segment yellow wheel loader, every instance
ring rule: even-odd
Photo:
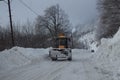
[[[56,45],[55,48],[51,48],[49,51],[49,56],[53,61],[61,59],[59,60],[64,59],[71,61],[72,60],[72,56],[71,43],[71,38],[70,37],[66,37],[64,34],[59,34],[59,35],[55,40]]]

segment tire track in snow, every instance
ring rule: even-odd
[[[58,76],[59,78],[61,74],[60,71],[61,73],[62,69],[66,69],[64,68],[70,64],[70,62],[65,63],[67,62],[62,62],[64,63],[60,64],[60,66],[57,66],[59,67],[46,74],[45,75],[45,76],[40,79],[43,80],[49,80],[47,79],[52,80],[58,80]],[[36,78],[36,80],[37,80],[37,79]]]
[[[14,70],[15,71],[10,70],[12,71],[8,73],[2,77],[0,77],[0,80],[104,80],[104,78],[101,78],[101,77],[94,68],[94,66],[89,59],[90,55],[90,54],[84,51],[79,51],[76,53],[73,52],[74,56],[73,54],[73,61],[70,62],[66,61],[51,61],[46,54],[40,59],[40,63],[39,60],[37,60],[33,61],[33,63],[29,65],[24,66]]]
[[[58,74],[60,70],[61,70],[69,64],[67,61],[67,63],[65,62],[56,62],[58,61],[54,62],[49,63],[51,62],[45,62],[47,61],[43,62],[42,64],[32,66],[30,67],[24,67],[21,69],[11,72],[11,75],[9,72],[9,75],[7,75],[2,78],[0,78],[0,80],[48,80],[46,79],[52,80],[52,78],[54,78],[57,76],[58,76],[58,75],[55,74],[57,74]],[[44,68],[44,65],[45,65],[47,66],[48,67]],[[49,64],[50,65],[47,65],[45,64]],[[54,76],[54,75],[57,75],[56,76]],[[41,65],[42,65],[43,65],[42,67]],[[52,76],[54,77],[50,77]]]
[[[84,72],[86,76],[86,80],[104,80],[103,76],[96,71],[96,69],[94,69],[94,63],[90,61],[93,61],[88,59],[87,61],[82,61]]]

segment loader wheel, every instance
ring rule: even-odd
[[[52,58],[52,61],[56,61],[58,59]]]
[[[51,51],[49,51],[49,57],[51,57]]]
[[[52,61],[56,61],[57,60],[57,56],[56,58],[52,58],[51,57]]]
[[[69,61],[73,60],[72,59],[72,57],[68,58]]]

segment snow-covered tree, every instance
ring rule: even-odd
[[[111,37],[116,33],[120,25],[120,0],[98,0],[98,9],[100,13],[99,28],[98,26],[97,33],[97,38],[100,39],[104,37],[104,38]]]

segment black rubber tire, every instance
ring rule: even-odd
[[[71,57],[67,59],[69,60],[67,61],[72,61],[72,57]]]
[[[56,58],[52,58],[51,57],[52,61],[56,61],[57,60],[57,56]]]
[[[52,58],[52,61],[56,61],[56,59]]]
[[[50,54],[49,52],[49,56],[50,58]]]

